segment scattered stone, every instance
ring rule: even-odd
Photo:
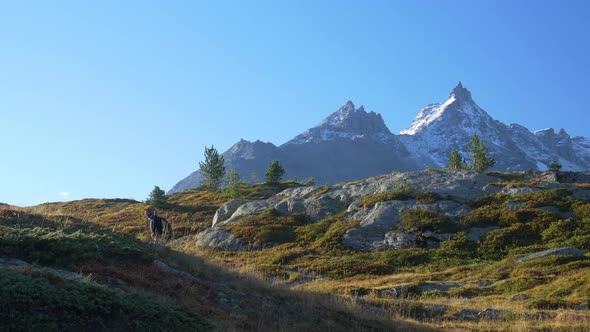
[[[479,314],[481,312],[474,310],[468,309],[464,309],[454,315],[454,317],[460,320],[471,321],[477,321],[481,318]]]
[[[30,268],[39,271],[43,271],[62,276],[68,278],[72,278],[80,276],[75,272],[47,267],[42,266],[34,265],[22,260],[14,258],[4,259],[0,258],[0,267],[9,268]]]
[[[78,273],[65,270],[57,269],[46,267],[40,267],[37,269],[42,270],[58,275],[60,275],[67,278],[72,278],[77,277],[80,275]]]
[[[541,207],[538,207],[537,209],[549,212],[555,214],[556,214],[564,218],[569,218],[573,217],[573,214],[574,213],[565,211],[567,212],[562,211],[558,208],[554,206],[545,206]]]
[[[100,282],[107,284],[113,287],[124,287],[128,285],[128,283],[120,279],[113,277],[109,276],[105,276]]]
[[[431,283],[419,285],[418,288],[423,291],[439,290],[440,291],[447,291],[451,289],[459,287],[463,285],[462,283],[452,282],[448,282],[450,283]]]
[[[526,294],[515,294],[511,299],[511,301],[519,301],[528,300],[530,297]]]
[[[408,291],[410,287],[410,284],[406,284],[387,289],[379,290],[378,289],[377,294],[381,296],[392,297],[398,297],[404,295],[402,294],[407,294]]]
[[[529,193],[535,192],[541,189],[536,188],[526,187],[525,187],[518,187],[514,188],[504,188],[501,190],[501,194],[509,196],[517,196]]]
[[[515,211],[523,207],[524,204],[522,202],[512,201],[511,202],[510,200],[506,202],[506,208],[509,210]]]
[[[0,267],[25,267],[30,266],[30,264],[24,261],[14,258],[4,259],[0,258]]]
[[[408,233],[402,232],[389,232],[385,234],[385,238],[384,243],[390,248],[397,249],[401,249],[414,248],[418,247],[417,243],[417,239],[416,235]]]
[[[240,239],[218,227],[214,227],[206,230],[202,232],[197,235],[197,244],[199,245],[206,246],[212,248],[225,250],[230,251],[237,251],[242,249],[246,247],[245,243]]]
[[[511,314],[509,311],[492,309],[488,308],[483,311],[478,313],[478,316],[485,319],[492,320],[496,320],[504,316]]]
[[[581,257],[585,254],[580,250],[576,248],[570,247],[564,247],[562,248],[557,248],[549,249],[531,254],[517,258],[515,262],[526,262],[535,259],[551,256],[555,256],[559,255],[562,256]]]
[[[483,236],[492,231],[501,228],[496,226],[491,226],[489,227],[484,227],[480,228],[476,227],[472,227],[469,231],[466,236],[467,240],[472,241],[479,241]]]

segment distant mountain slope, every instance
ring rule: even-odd
[[[492,156],[497,162],[493,169],[506,171],[536,169],[545,170],[553,161],[559,161],[567,170],[577,170],[588,169],[590,164],[579,158],[576,151],[581,154],[588,149],[575,144],[571,137],[562,129],[556,134],[551,128],[533,132],[524,127],[517,124],[506,125],[494,119],[473,100],[470,92],[459,83],[453,90],[448,100],[441,104],[429,104],[422,109],[409,128],[401,132],[400,139],[412,154],[414,158],[420,158],[429,159],[434,167],[442,167],[446,165],[451,149],[455,147],[465,156],[465,148],[473,134],[476,133],[483,140]]]
[[[270,143],[240,141],[223,154],[227,165],[233,166],[243,179],[250,180],[252,172],[257,175],[258,180],[262,180],[271,160],[280,160],[286,171],[285,178],[304,179],[314,177],[317,183],[330,183],[346,181],[387,173],[396,170],[411,170],[420,167],[413,159],[409,158],[410,154],[396,136],[390,132],[380,115],[373,112],[366,112],[362,106],[357,109],[350,101],[326,118],[317,126],[307,130],[288,142],[278,147]],[[197,170],[174,186],[169,193],[174,193],[199,186],[202,174]]]
[[[560,162],[565,170],[581,170],[590,169],[590,140],[584,137],[571,137],[563,128],[557,132],[551,128],[533,132],[518,124],[506,125],[494,119],[474,101],[469,91],[459,82],[444,103],[429,104],[422,108],[410,127],[398,135],[392,134],[378,113],[365,111],[363,105],[357,109],[351,100],[318,124],[278,147],[271,143],[240,141],[223,154],[227,164],[233,166],[243,179],[251,181],[254,172],[258,180],[262,180],[271,160],[279,160],[286,169],[286,178],[296,178],[300,180],[313,177],[318,184],[343,182],[396,171],[419,170],[434,167],[445,167],[452,148],[456,148],[466,157],[465,148],[475,132],[483,140],[492,156],[497,162],[493,169],[503,171],[526,170],[532,169],[543,170],[554,161]],[[202,174],[197,170],[176,184],[168,193],[174,193],[199,186]]]

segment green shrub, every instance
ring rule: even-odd
[[[533,288],[538,285],[545,283],[545,278],[533,277],[527,276],[522,277],[517,277],[504,280],[497,282],[494,286],[497,290],[507,294],[512,294],[522,292],[529,289]]]
[[[5,269],[0,269],[0,319],[2,330],[22,330],[39,331],[43,330],[60,331],[81,331],[85,330],[100,331],[112,330],[123,331],[208,331],[215,328],[208,320],[178,305],[161,303],[154,298],[143,295],[125,292],[100,286],[88,281],[65,278],[46,272],[30,272]]]
[[[475,208],[491,205],[501,206],[505,204],[509,197],[505,195],[499,193],[497,194],[490,194],[478,197],[470,202],[469,203],[470,207]]]
[[[155,253],[138,240],[114,233],[103,234],[94,232],[84,232],[80,230],[73,232],[36,227],[19,229],[4,226],[0,226],[0,253],[6,256],[18,257],[25,260],[38,262],[45,265],[55,265],[66,266],[73,263],[91,260],[101,261],[124,260],[143,263],[150,262],[155,258]]]
[[[577,203],[573,204],[573,209],[575,217],[579,220],[585,219],[586,218],[590,218],[590,203],[584,202],[575,202]]]
[[[380,253],[385,263],[392,266],[399,267],[409,267],[418,266],[426,264],[430,262],[432,258],[432,250],[422,249],[401,249],[399,250],[390,250]]]
[[[451,221],[449,217],[434,211],[426,210],[409,209],[403,211],[400,217],[400,220],[396,227],[400,230],[412,233],[419,233],[427,231],[430,231],[438,233],[448,233],[457,231],[457,226]]]
[[[531,193],[521,195],[514,197],[514,200],[524,202],[526,207],[531,208],[541,207],[548,206],[553,206],[557,207],[562,211],[571,211],[572,205],[575,201],[572,196],[572,192],[569,190],[561,188],[556,188],[558,189],[543,190]]]
[[[585,219],[577,221],[572,219],[565,219],[553,223],[543,231],[541,234],[543,241],[552,246],[560,247],[567,246],[571,246],[576,247],[582,250],[590,250],[590,219]]]
[[[239,238],[252,243],[256,242],[264,244],[282,244],[296,241],[297,237],[296,228],[307,224],[308,220],[305,216],[301,215],[282,216],[275,208],[269,208],[259,215],[242,219],[236,222],[222,226],[225,230],[233,234]]]
[[[477,245],[475,242],[467,240],[466,234],[464,232],[460,232],[454,236],[450,240],[441,242],[440,247],[435,251],[434,258],[435,260],[450,259],[456,259],[460,261],[463,261],[467,259],[475,258],[477,255]]]
[[[287,226],[283,225],[265,225],[261,226],[259,232],[255,235],[253,240],[256,242],[265,243],[281,244],[295,241],[297,236],[293,229]]]
[[[516,223],[508,227],[500,229],[494,230],[486,234],[478,249],[479,254],[486,259],[500,259],[505,256],[511,248],[539,244],[541,240],[540,235],[529,225],[520,223]]]
[[[372,207],[378,202],[394,200],[408,200],[414,198],[409,181],[403,179],[396,187],[394,190],[382,193],[368,195],[363,198],[363,203],[365,207]]]
[[[419,192],[414,194],[414,196],[417,201],[417,203],[426,204],[434,203],[435,202],[442,199],[442,198],[439,194],[432,192]]]
[[[421,299],[425,299],[427,300],[432,299],[436,299],[444,297],[446,297],[449,295],[445,292],[437,289],[435,289],[431,290],[423,291],[420,296]]]

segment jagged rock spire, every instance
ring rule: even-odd
[[[457,85],[453,90],[450,96],[450,98],[454,96],[456,100],[463,101],[472,100],[471,93],[467,89],[463,87],[463,86],[460,80]]]

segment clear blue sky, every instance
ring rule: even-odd
[[[548,127],[565,128],[570,134],[589,136],[587,107],[590,97],[590,2],[586,1],[340,1],[10,1],[0,3],[0,201],[18,205],[93,197],[118,197],[144,200],[155,184],[166,190],[198,167],[205,145],[213,144],[222,152],[240,139],[269,141],[279,145],[322,120],[348,100],[382,114],[392,133],[407,128],[424,103],[444,101],[459,79],[470,90],[478,104],[503,123],[519,123],[534,130]]]

